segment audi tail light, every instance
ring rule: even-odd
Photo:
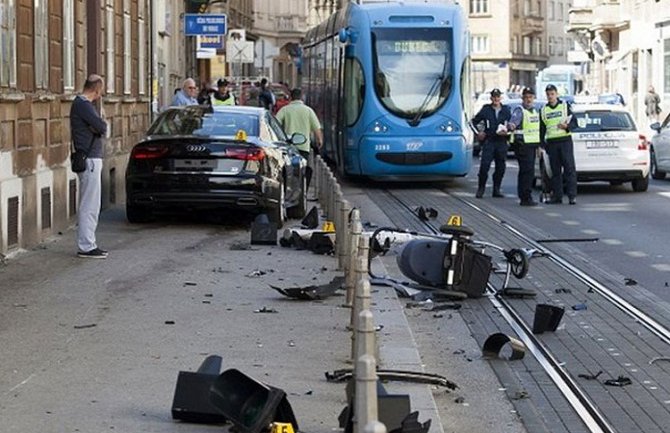
[[[131,159],[153,159],[160,158],[166,155],[169,150],[167,146],[163,145],[144,145],[142,146],[138,146],[134,148],[131,153]]]
[[[646,138],[644,135],[640,134],[639,137],[638,150],[647,150],[648,148],[648,143]]]
[[[227,148],[225,154],[227,158],[243,160],[252,161],[262,161],[265,157],[265,153],[263,149],[257,148]]]

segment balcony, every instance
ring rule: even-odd
[[[576,32],[584,30],[588,30],[593,24],[594,16],[594,11],[592,7],[588,6],[576,7],[578,6],[574,6],[569,9],[568,14],[568,24],[566,28],[567,32]]]
[[[305,18],[293,15],[286,15],[282,16],[276,16],[274,21],[275,25],[275,31],[279,33],[303,33],[307,30],[305,22]]]
[[[594,8],[592,24],[590,30],[613,29],[622,28],[629,24],[629,19],[624,17],[620,0],[601,0],[599,4]]]
[[[521,19],[522,31],[522,35],[527,35],[544,32],[544,18],[535,16],[526,16]]]

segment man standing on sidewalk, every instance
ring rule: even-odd
[[[82,94],[77,96],[72,103],[70,114],[70,125],[73,144],[76,150],[87,154],[85,171],[78,173],[79,181],[79,204],[77,216],[77,238],[78,256],[84,258],[94,258],[103,259],[107,257],[107,251],[98,248],[96,241],[96,233],[101,204],[101,179],[104,151],[102,137],[107,133],[107,124],[99,115],[93,103],[102,97],[104,89],[104,82],[99,75],[91,74],[85,82]]]
[[[659,114],[661,113],[660,102],[661,102],[660,97],[655,91],[653,86],[649,86],[647,94],[644,101],[646,108],[646,114],[650,122],[658,122],[659,118]]]
[[[291,102],[279,110],[276,117],[281,124],[285,132],[290,136],[295,133],[299,133],[303,135],[307,138],[306,142],[296,146],[301,155],[308,161],[311,149],[311,144],[310,137],[313,132],[315,137],[317,149],[321,149],[323,145],[323,136],[321,126],[316,113],[301,100],[302,92],[300,88],[296,88],[291,91]],[[310,166],[306,172],[307,182],[307,191],[309,188],[312,170]]]
[[[534,177],[536,151],[540,143],[540,116],[539,111],[535,109],[534,103],[535,99],[535,93],[531,88],[527,87],[522,91],[522,106],[517,108],[512,112],[510,124],[510,128],[514,131],[511,137],[512,148],[515,153],[519,167],[517,185],[517,191],[521,206],[536,206],[537,204],[532,197],[532,188]]]

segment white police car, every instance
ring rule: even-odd
[[[655,179],[665,179],[668,172],[670,172],[670,115],[668,115],[662,123],[655,122],[650,127],[657,132],[651,139],[651,176]]]
[[[631,182],[634,191],[641,192],[648,190],[650,166],[650,154],[646,137],[639,132],[631,116],[626,109],[620,106],[607,104],[572,105],[573,118],[571,124],[571,128],[578,182],[607,181],[614,186],[620,185],[625,182]],[[552,176],[548,156],[544,150],[540,149],[536,164],[536,177],[546,186],[548,179]]]

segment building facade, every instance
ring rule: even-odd
[[[583,63],[589,71],[587,78],[587,87],[591,93],[619,92],[623,95],[627,106],[642,126],[648,124],[644,115],[644,95],[651,84],[661,96],[665,113],[670,107],[670,26],[670,4],[664,1],[648,0],[574,0],[569,13],[568,31],[573,35],[581,51],[585,53]]]
[[[300,56],[300,41],[307,30],[308,6],[308,0],[255,0],[254,9],[255,20],[252,32],[259,37],[255,47],[256,58],[255,63],[257,75],[269,77],[271,81],[283,81],[291,87],[298,85],[299,60]]]
[[[70,169],[69,158],[71,146],[69,114],[72,101],[81,90],[87,75],[99,73],[105,80],[105,95],[98,107],[109,124],[103,172],[103,206],[124,202],[124,175],[129,149],[145,134],[151,118],[151,107],[168,100],[168,95],[184,75],[183,3],[163,0],[0,0],[0,139],[0,254],[4,255],[33,246],[74,224],[77,208],[78,178]]]
[[[548,65],[559,64],[568,64],[568,52],[573,50],[573,41],[571,35],[565,31],[568,23],[568,12],[570,8],[571,0],[547,0],[546,3],[546,36]]]
[[[472,86],[474,91],[481,92],[496,87],[503,89],[524,86],[534,86],[536,72],[546,66],[548,59],[546,51],[546,0],[469,0],[461,3],[468,13],[471,38]]]

